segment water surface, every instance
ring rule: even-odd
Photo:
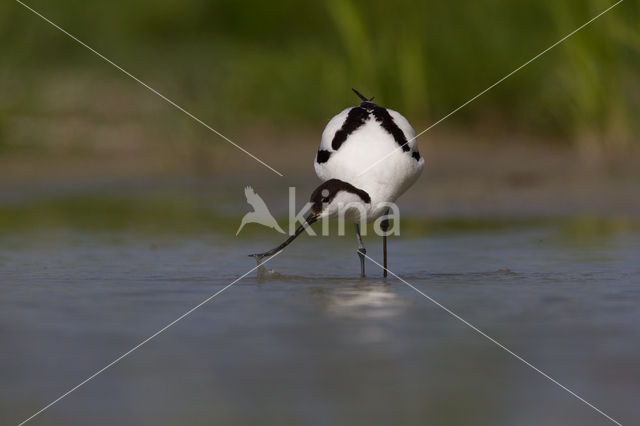
[[[32,421],[34,425],[94,424],[152,424],[156,425],[355,424],[537,425],[542,424],[603,425],[612,423],[398,280],[382,278],[381,269],[368,262],[366,279],[358,279],[359,266],[353,237],[312,238],[303,236],[266,267],[273,271],[261,280],[253,273]],[[572,226],[544,223],[536,226],[453,230],[413,235],[409,232],[390,241],[390,269],[622,423],[635,425],[640,418],[640,262],[640,235],[636,229],[590,234],[572,232]],[[276,233],[242,238],[209,233],[163,234],[48,229],[4,234],[0,257],[0,423],[16,424],[255,265],[245,254],[273,246],[282,237]],[[365,238],[370,255],[380,261],[381,249],[378,237]]]

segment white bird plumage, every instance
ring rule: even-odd
[[[419,152],[415,138],[416,132],[405,118],[398,112],[387,109],[394,122],[404,135],[410,151],[403,151],[392,135],[370,114],[365,123],[348,135],[344,143],[335,151],[332,147],[332,140],[345,122],[350,111],[355,107],[344,110],[332,118],[326,126],[322,135],[319,151],[328,151],[330,155],[328,161],[320,163],[316,160],[314,164],[316,173],[321,180],[339,179],[367,192],[371,198],[367,219],[371,220],[381,216],[385,211],[385,207],[376,207],[385,202],[395,202],[418,178],[424,169],[424,158],[415,159],[411,154]],[[385,157],[385,161],[375,164],[377,160]]]
[[[354,222],[361,267],[361,276],[365,275],[364,259],[366,251],[360,235],[359,223],[364,219],[368,222],[386,214],[390,203],[394,203],[419,177],[424,167],[424,161],[418,150],[415,131],[409,123],[400,113],[378,106],[353,89],[362,101],[360,105],[345,109],[331,119],[324,129],[314,164],[316,173],[323,182],[311,195],[311,212],[304,223],[284,242],[270,251],[253,255],[259,262],[262,258],[273,255],[288,245],[310,224],[324,217],[331,217],[342,214]],[[383,254],[384,276],[387,276],[387,235],[383,231]],[[388,223],[386,217],[381,223],[382,230],[386,231]]]

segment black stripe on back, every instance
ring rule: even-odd
[[[392,117],[386,109],[378,106],[374,104],[371,105],[374,105],[372,112],[375,118],[380,124],[382,128],[392,135],[394,139],[402,149],[406,152],[410,150],[408,143],[403,131],[397,126]]]
[[[369,116],[369,112],[365,109],[360,107],[355,107],[350,110],[346,119],[341,128],[334,135],[331,145],[334,150],[338,150],[340,147],[346,140],[348,136],[364,124]]]
[[[417,161],[419,161],[421,157],[418,151],[415,151],[411,154],[413,158]]]

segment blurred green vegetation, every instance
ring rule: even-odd
[[[323,123],[339,109],[358,102],[349,89],[354,87],[386,106],[402,111],[420,129],[446,114],[612,4],[612,0],[530,0],[512,1],[484,0],[396,2],[331,0],[325,2],[165,0],[61,1],[28,0],[29,5],[208,122],[224,128],[265,123],[302,126]],[[590,146],[624,148],[636,143],[640,108],[640,0],[628,0],[452,117],[446,124],[470,129],[482,123]],[[56,104],[57,111],[42,106],[42,91],[64,98],[65,88],[78,79],[85,101],[75,107],[102,103],[101,82],[127,78],[17,3],[10,1],[0,3],[0,41],[3,52],[0,70],[0,149],[22,134],[10,132],[16,117],[44,117],[54,112],[70,114],[62,100]],[[122,93],[153,97],[132,81]],[[56,91],[55,86],[61,81],[68,85]]]
[[[204,199],[191,196],[176,197],[138,196],[132,197],[66,197],[38,200],[12,205],[0,205],[0,236],[29,232],[38,233],[55,230],[85,231],[95,233],[121,231],[142,234],[208,234],[212,232],[234,238],[240,221],[237,213],[220,208]],[[474,233],[502,233],[510,231],[547,228],[553,229],[555,238],[565,244],[582,245],[597,244],[608,239],[638,231],[640,227],[639,220],[620,217],[601,217],[585,215],[572,217],[518,217],[508,216],[467,218],[461,217],[403,217],[400,226],[402,238],[419,238],[435,235],[454,235]],[[266,235],[272,239],[275,234],[273,230],[257,225],[250,225],[250,232],[241,233],[239,238],[253,238]],[[330,222],[330,235],[335,236],[339,235],[338,223]],[[286,229],[288,217],[280,216],[276,219]],[[366,234],[372,238],[376,238],[371,224]],[[345,238],[351,239],[352,235],[347,230]],[[316,232],[320,233],[320,225],[314,225]]]

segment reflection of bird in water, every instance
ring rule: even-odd
[[[237,236],[246,223],[257,223],[274,229],[281,233],[285,233],[278,224],[275,219],[271,214],[265,203],[259,195],[254,191],[252,187],[248,186],[245,189],[245,194],[247,202],[253,209],[254,211],[248,213],[243,217],[240,225],[236,233]]]
[[[332,291],[326,295],[327,309],[330,313],[341,316],[345,316],[362,318],[366,317],[371,318],[385,318],[395,316],[401,312],[407,305],[406,301],[402,299],[388,288],[376,286],[369,287],[359,287],[343,289]]]

